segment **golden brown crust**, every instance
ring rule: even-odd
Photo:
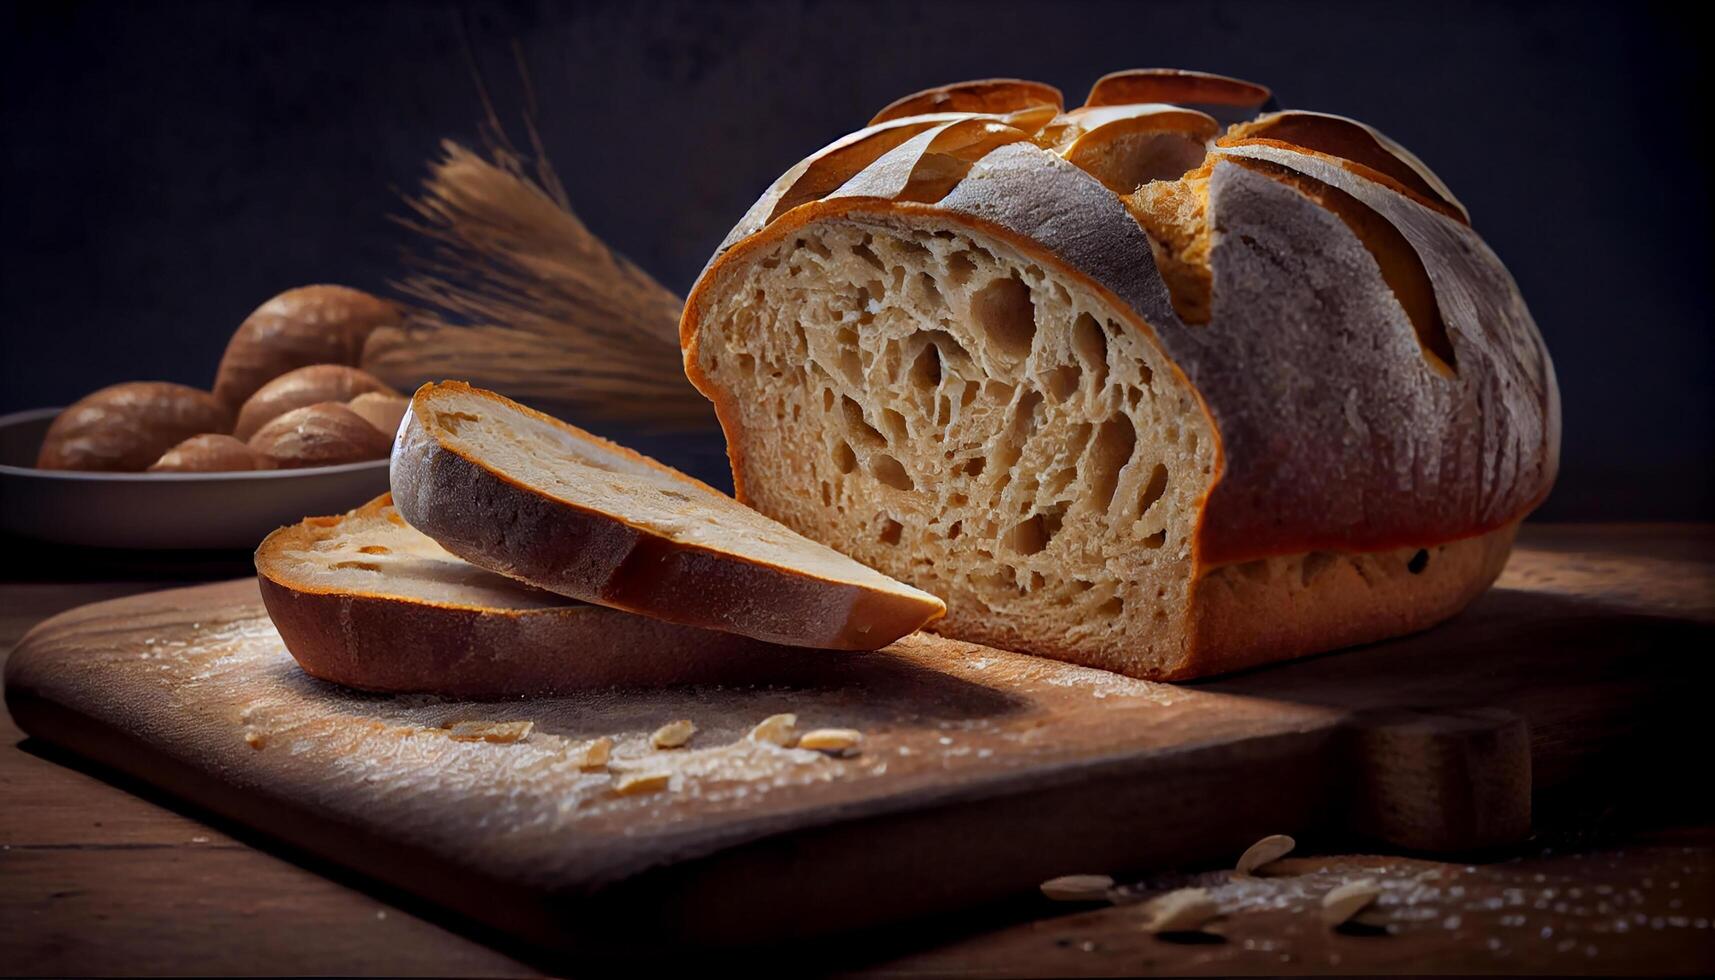
[[[262,304],[237,329],[226,347],[217,372],[213,393],[220,402],[234,411],[268,381],[296,368],[317,364],[358,365],[367,336],[378,327],[399,325],[403,314],[397,305],[359,290],[337,285],[314,285],[288,290]]]
[[[754,680],[782,657],[803,654],[733,635],[680,626],[570,600],[548,607],[467,606],[436,602],[391,590],[385,574],[378,575],[376,587],[362,592],[332,589],[294,577],[281,555],[339,535],[348,520],[380,517],[391,510],[391,498],[384,494],[341,518],[316,517],[275,531],[258,548],[255,559],[262,599],[289,652],[307,673],[322,680],[364,690],[425,693],[468,698],[514,697],[619,686],[651,686],[672,683]]]
[[[275,418],[259,429],[248,442],[250,448],[281,468],[334,465],[386,458],[391,444],[389,437],[341,403],[324,402],[292,410]]]
[[[272,468],[271,462],[255,452],[245,443],[229,435],[209,433],[194,436],[181,442],[165,452],[157,461],[148,467],[148,472],[214,472],[247,471]]]
[[[1050,107],[1058,112],[1063,106],[1063,95],[1057,88],[1043,83],[1019,79],[1002,78],[967,81],[934,87],[901,98],[886,106],[869,121],[869,126],[896,119],[929,114],[950,112],[1000,114],[1041,106]]]
[[[541,493],[487,462],[445,444],[423,418],[437,392],[451,392],[490,400],[498,410],[523,414],[710,494],[719,492],[653,460],[491,392],[457,382],[424,385],[413,397],[393,452],[391,478],[396,505],[405,519],[450,551],[478,565],[559,594],[684,625],[737,633],[773,643],[850,650],[873,650],[915,630],[945,610],[940,601],[913,591],[881,591],[852,583],[833,581],[710,547],[681,542],[612,514]]]
[[[292,410],[321,402],[346,402],[362,394],[377,393],[399,397],[397,392],[361,369],[341,364],[318,364],[295,369],[268,381],[244,402],[238,413],[232,435],[241,440],[247,440],[269,421]]]
[[[1086,107],[1141,103],[1160,103],[1186,105],[1217,105],[1256,109],[1267,103],[1272,96],[1268,87],[1234,78],[1189,70],[1153,68],[1117,71],[1104,76],[1095,83],[1086,99]]]
[[[1158,679],[1179,679],[1224,673],[1317,652],[1366,643],[1427,628],[1459,612],[1493,583],[1507,561],[1518,526],[1516,521],[1496,530],[1452,542],[1369,553],[1317,552],[1218,566],[1203,575],[1193,592],[1194,637],[1187,659]]]
[[[169,382],[129,382],[106,387],[83,398],[61,412],[50,425],[38,454],[37,467],[44,469],[131,472],[143,471],[178,443],[197,434],[230,432],[233,416],[207,392]]]

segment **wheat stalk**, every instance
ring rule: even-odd
[[[457,378],[500,391],[551,412],[660,430],[703,429],[715,425],[711,407],[684,377],[677,330],[682,301],[638,267],[612,251],[575,216],[531,126],[536,174],[506,139],[491,110],[486,135],[487,157],[453,141],[443,142],[418,195],[405,199],[411,215],[398,220],[416,234],[416,247],[405,254],[409,275],[394,285],[418,305],[402,328],[377,331],[364,349],[364,368],[405,389],[430,379]]]

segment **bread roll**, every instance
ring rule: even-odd
[[[325,402],[292,410],[268,422],[251,437],[248,446],[279,468],[292,468],[339,464],[385,458],[391,447],[391,439],[341,403]]]
[[[291,410],[322,402],[345,402],[361,394],[372,393],[397,396],[397,392],[369,374],[357,368],[338,364],[318,364],[295,369],[270,380],[247,399],[239,411],[233,433],[239,440],[247,440],[267,422]]]
[[[409,405],[409,399],[399,395],[372,392],[359,395],[347,402],[347,406],[389,437],[393,436],[398,430],[402,418]]]
[[[403,315],[395,304],[358,290],[336,285],[315,285],[289,290],[265,302],[240,325],[226,348],[217,373],[214,392],[221,403],[236,411],[249,397],[270,380],[296,368],[317,364],[358,365],[365,338],[378,326],[400,324]]]
[[[1547,350],[1509,274],[1470,226],[1463,206],[1422,162],[1371,127],[1310,111],[1257,113],[1269,96],[1263,86],[1196,73],[1148,70],[1105,77],[1084,107],[1056,114],[1039,85],[992,80],[911,100],[789,170],[736,225],[690,293],[681,327],[688,376],[713,401],[726,435],[739,499],[803,534],[948,601],[940,633],[1150,678],[1188,678],[1400,634],[1446,619],[1483,591],[1504,565],[1515,526],[1549,492],[1558,466],[1559,396]]]
[[[45,469],[137,472],[145,469],[169,449],[194,434],[230,431],[233,416],[207,392],[170,382],[126,382],[95,391],[61,412],[50,426],[38,455],[37,467]]]
[[[156,462],[148,467],[148,472],[206,472],[245,471],[271,468],[271,462],[260,456],[245,443],[229,435],[206,433],[186,439],[165,452]]]

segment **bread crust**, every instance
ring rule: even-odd
[[[544,494],[442,442],[422,418],[438,388],[491,400],[497,409],[525,413],[702,490],[716,491],[655,461],[486,391],[457,382],[424,385],[413,397],[394,446],[390,479],[400,515],[450,551],[477,565],[563,595],[688,626],[737,633],[773,643],[845,650],[873,650],[913,631],[945,610],[939,602],[922,594],[886,593],[668,538],[613,515]]]
[[[288,468],[334,465],[386,458],[390,444],[388,436],[345,405],[337,402],[321,402],[288,411],[263,425],[248,441],[249,447],[277,467]]]
[[[339,532],[340,525],[351,518],[375,518],[392,502],[385,494],[341,518],[311,518],[271,533],[257,549],[255,560],[262,599],[289,652],[307,673],[322,680],[364,690],[429,693],[460,698],[502,698],[611,687],[755,679],[781,657],[803,655],[744,637],[676,625],[570,600],[559,606],[528,608],[444,603],[386,592],[385,577],[371,593],[332,589],[292,578],[278,556]]]
[[[38,454],[37,467],[44,469],[131,472],[143,471],[180,442],[200,434],[229,432],[233,416],[207,392],[170,382],[127,382],[100,389],[63,410],[51,423]]]
[[[292,410],[322,402],[348,402],[363,394],[399,395],[396,391],[361,369],[341,364],[318,364],[295,369],[270,380],[243,402],[232,433],[236,439],[247,440],[268,422]]]
[[[378,327],[399,325],[403,315],[397,305],[362,291],[338,285],[311,285],[288,290],[265,302],[245,319],[230,338],[217,371],[213,395],[233,412],[268,381],[296,368],[317,364],[358,365],[367,336]]]
[[[254,451],[245,443],[229,435],[214,433],[205,433],[184,440],[168,450],[148,468],[148,472],[215,472],[248,471],[272,468],[271,461]]]

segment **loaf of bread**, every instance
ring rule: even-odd
[[[205,391],[169,382],[128,382],[107,387],[86,396],[61,412],[50,425],[38,454],[37,465],[41,469],[137,472],[149,467],[167,451],[189,437],[204,433],[229,433],[234,420],[230,412]]]
[[[287,468],[334,465],[386,458],[392,439],[342,403],[324,402],[292,410],[275,418],[259,429],[248,441],[249,447],[276,467]]]
[[[457,382],[425,385],[416,392],[395,441],[390,472],[393,498],[402,517],[444,547],[474,564],[560,594],[689,626],[714,629],[787,645],[843,649],[878,649],[943,613],[943,602],[792,532],[705,485],[643,456],[489,392]]]
[[[235,412],[265,383],[296,368],[319,364],[358,365],[367,336],[378,327],[399,325],[402,311],[394,304],[364,292],[337,285],[311,285],[282,292],[259,307],[238,328],[228,343],[219,366],[214,387],[215,397]]]
[[[950,86],[901,100],[868,127],[815,153],[775,182],[721,245],[691,292],[680,330],[688,376],[713,401],[725,431],[739,499],[805,535],[946,599],[949,612],[933,628],[957,637],[1153,678],[1189,678],[1422,629],[1456,612],[1486,588],[1505,562],[1516,525],[1547,493],[1556,474],[1560,426],[1557,386],[1547,351],[1510,275],[1471,227],[1464,207],[1421,161],[1375,130],[1349,119],[1305,111],[1262,112],[1267,88],[1217,76],[1150,69],[1104,77],[1082,107],[1065,112],[1051,87],[1005,80]]]
[[[362,394],[376,393],[398,397],[398,393],[366,372],[351,366],[335,364],[317,364],[291,370],[267,382],[244,402],[238,413],[232,435],[246,441],[267,422],[292,410],[321,402],[346,402]]]
[[[168,450],[146,469],[150,472],[205,472],[244,471],[273,468],[272,462],[252,449],[244,442],[229,435],[208,433],[194,436],[179,443]]]
[[[464,562],[408,526],[384,495],[343,516],[309,518],[271,533],[257,549],[255,560],[263,601],[288,651],[310,675],[346,686],[376,691],[421,692],[468,698],[505,697],[614,686],[755,679],[787,651],[741,637],[680,626],[575,601],[530,587]]]

